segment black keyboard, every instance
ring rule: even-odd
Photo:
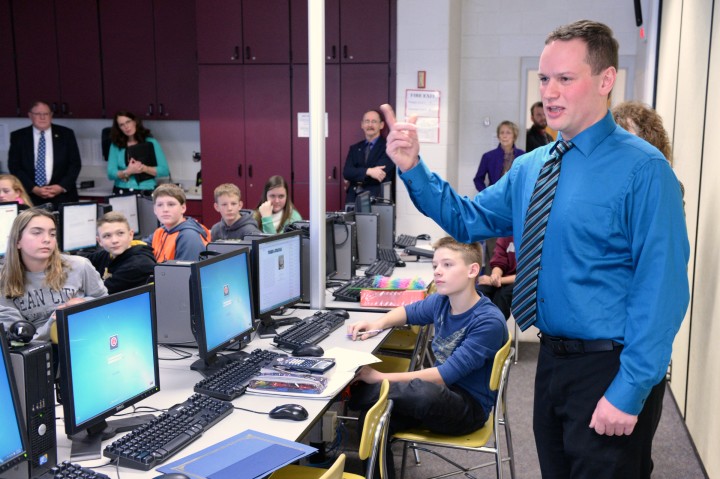
[[[245,359],[241,361],[233,361],[212,375],[198,382],[194,387],[195,392],[207,395],[225,401],[230,401],[242,395],[249,381],[260,372],[261,368],[270,364],[275,358],[286,355],[270,351],[256,349]]]
[[[410,246],[415,246],[417,242],[418,238],[414,236],[402,234],[396,238],[395,243],[396,246],[403,248]]]
[[[391,262],[385,261],[381,259],[378,259],[365,269],[364,274],[367,276],[374,276],[378,275],[385,276],[390,276],[393,274],[395,263],[395,261]]]
[[[195,394],[183,402],[176,405],[150,422],[139,427],[106,447],[103,452],[105,456],[113,460],[119,459],[119,466],[147,471],[162,463],[197,439],[201,437],[204,431],[213,426],[222,419],[233,412],[233,405],[229,402],[222,401],[200,394]]]
[[[378,259],[388,262],[397,263],[400,259],[396,252],[393,248],[386,248],[378,247],[377,251],[377,255]]]
[[[36,477],[36,479],[111,479],[107,475],[100,473],[88,468],[85,468],[77,464],[74,464],[69,461],[65,461],[51,468],[41,475]]]
[[[338,301],[360,302],[361,289],[373,287],[373,279],[369,277],[359,277],[352,280],[334,291],[333,294],[334,298]]]
[[[300,347],[308,345],[315,345],[330,335],[330,333],[339,328],[344,324],[346,318],[336,315],[331,312],[319,312],[294,325],[288,329],[276,335],[273,340],[276,345],[281,348],[294,350]]]

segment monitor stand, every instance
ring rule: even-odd
[[[102,441],[112,438],[118,433],[130,431],[155,419],[155,415],[145,414],[114,420],[108,422],[104,421],[98,425],[94,426],[74,435],[70,436],[71,444],[71,461],[81,461],[99,459],[102,457]]]
[[[244,361],[249,355],[247,352],[238,350],[233,352],[222,354],[213,355],[208,361],[201,358],[192,363],[190,367],[191,369],[199,372],[202,376],[206,378],[211,376],[232,362]]]

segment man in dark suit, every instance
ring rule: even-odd
[[[72,129],[52,124],[52,112],[47,102],[35,101],[28,114],[33,125],[12,132],[10,136],[10,147],[8,157],[9,172],[19,178],[35,205],[50,202],[55,204],[78,201],[76,182],[81,169],[81,160],[78,145]]]
[[[346,203],[354,203],[357,192],[368,190],[371,196],[380,196],[381,190],[381,183],[385,181],[394,181],[395,175],[395,166],[386,153],[386,139],[380,135],[385,125],[380,112],[376,110],[368,110],[363,116],[361,127],[365,135],[365,140],[351,146],[344,166],[343,177],[349,184],[347,190]]]
[[[547,133],[545,129],[547,126],[547,122],[544,111],[542,102],[538,101],[532,105],[530,112],[531,112],[532,126],[527,130],[526,141],[526,147],[525,151],[529,152],[541,146],[545,145],[554,141],[553,137]]]

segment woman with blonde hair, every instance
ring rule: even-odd
[[[20,203],[18,204],[24,207],[20,209],[26,209],[33,206],[33,204],[21,182],[17,177],[11,174],[0,174],[0,202],[10,202],[14,201]]]
[[[56,309],[83,301],[87,298],[98,298],[107,295],[107,290],[97,271],[86,258],[61,254],[57,245],[55,220],[52,214],[42,209],[31,208],[19,214],[13,223],[9,236],[5,262],[0,273],[0,320],[7,326],[19,320],[25,320],[33,324],[37,331],[34,339],[47,340]]]

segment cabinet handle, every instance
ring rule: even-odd
[[[248,45],[246,48],[246,59],[249,60],[253,60],[256,58],[251,58],[251,49]]]
[[[68,113],[67,103],[66,102],[62,102],[61,105],[61,112],[63,116],[67,115]]]
[[[252,178],[253,176],[252,169],[252,165],[249,165],[248,168],[248,178]]]
[[[242,178],[242,164],[241,164],[239,165],[238,166],[238,177]]]
[[[147,112],[146,111],[146,116],[152,116],[154,113],[154,104],[149,102]]]
[[[54,113],[52,114],[57,113],[58,109],[58,105],[57,102],[53,102],[51,106],[50,104],[51,110]]]
[[[164,105],[163,103],[159,103],[158,106],[158,114],[161,116],[168,116],[168,115],[164,110]]]
[[[239,59],[239,54],[240,56],[239,50],[239,46],[235,45],[237,46],[234,47],[233,54],[230,59],[234,61]]]
[[[336,45],[332,45],[331,50],[331,55],[327,57],[328,60],[332,60],[336,59]]]
[[[332,178],[333,180],[337,178],[337,168],[335,165],[332,170]]]
[[[344,45],[343,48],[343,57],[344,59],[348,59],[348,49],[347,45]]]

